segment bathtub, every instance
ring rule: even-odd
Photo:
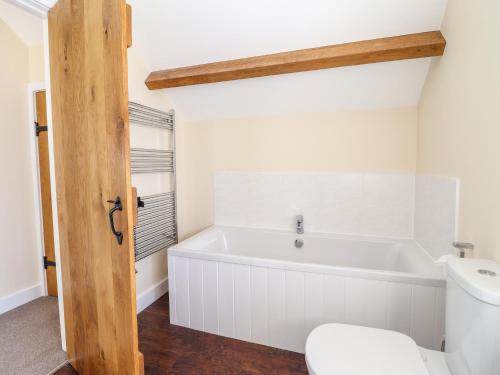
[[[440,349],[444,331],[445,301],[445,279],[441,269],[414,240],[361,237],[312,233],[300,235],[285,231],[217,226],[213,226],[169,249],[168,254],[170,320],[172,324],[233,338],[293,351],[303,353],[307,335],[318,325],[329,322],[337,322],[395,330],[409,335],[421,346],[431,349]],[[295,241],[299,237],[304,243],[302,248],[295,247]]]

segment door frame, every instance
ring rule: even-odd
[[[41,194],[40,171],[37,142],[34,130],[34,124],[36,120],[35,93],[41,91],[45,91],[45,83],[42,82],[28,84],[28,129],[30,136],[30,152],[32,171],[33,192],[34,196],[36,222],[35,223],[35,232],[37,240],[37,251],[39,259],[39,272],[41,283],[42,296],[48,296],[46,275],[43,262],[44,250],[43,214],[41,204]]]
[[[28,85],[28,111],[29,109],[28,121],[29,131],[34,135],[34,91],[38,91],[43,88],[46,92],[49,163],[51,187],[51,197],[57,197],[56,192],[54,150],[52,124],[52,111],[51,94],[50,71],[49,48],[48,22],[47,17],[49,7],[38,0],[6,0],[10,3],[42,19],[43,33],[44,71],[45,83],[34,83]],[[40,272],[43,294],[47,296],[46,279],[43,264],[43,240],[41,202],[41,197],[39,181],[39,171],[37,146],[35,136],[30,140],[30,148],[32,167],[35,207],[37,218],[36,229],[38,241],[37,251],[40,255]],[[61,267],[56,267],[59,318],[62,350],[66,351],[66,339],[64,309],[63,290],[63,284]],[[57,199],[52,199],[52,213],[54,237],[54,242],[55,258],[56,264],[61,264],[58,220]]]

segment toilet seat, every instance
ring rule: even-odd
[[[407,336],[398,332],[372,328],[340,324],[325,324],[314,329],[307,338],[305,353],[310,375],[429,375],[424,361],[414,340]]]

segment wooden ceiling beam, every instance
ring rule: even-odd
[[[440,31],[427,32],[384,38],[292,51],[205,64],[155,71],[150,73],[145,82],[150,90],[234,80],[305,71],[374,63],[437,56],[443,56],[446,42]]]

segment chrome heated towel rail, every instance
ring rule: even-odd
[[[129,102],[129,120],[132,125],[153,127],[168,131],[166,135],[170,140],[170,146],[166,149],[131,148],[131,174],[159,174],[170,181],[171,191],[150,195],[140,195],[140,185],[138,189],[138,194],[145,207],[138,207],[138,222],[134,229],[135,255],[136,261],[143,259],[178,242],[177,225],[177,215],[175,169],[175,116],[174,111],[164,112],[133,102]]]

